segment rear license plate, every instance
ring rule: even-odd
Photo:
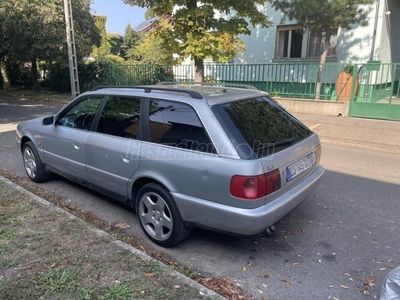
[[[287,181],[289,181],[293,179],[308,169],[313,165],[313,152],[305,157],[294,163],[286,167],[286,177]]]

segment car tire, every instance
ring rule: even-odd
[[[159,245],[165,247],[170,247],[174,246],[182,241],[190,234],[191,230],[185,226],[178,209],[171,195],[165,188],[158,184],[154,183],[148,183],[141,188],[138,194],[136,211],[139,219],[139,222],[143,230],[150,240]]]
[[[24,144],[23,147],[22,153],[24,165],[25,170],[29,178],[36,183],[40,183],[46,181],[48,177],[48,172],[45,170],[44,165],[41,160],[37,150],[33,143],[29,141]]]

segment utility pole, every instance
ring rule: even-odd
[[[70,72],[71,90],[72,98],[74,98],[80,94],[79,86],[78,69],[76,55],[75,39],[74,34],[73,20],[71,0],[64,0],[64,5],[66,25],[66,29],[68,49],[69,65]]]

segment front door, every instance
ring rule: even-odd
[[[85,180],[86,176],[85,163],[85,144],[90,132],[94,116],[102,100],[102,96],[91,96],[89,97],[83,97],[73,102],[62,111],[55,120],[55,124],[47,127],[47,133],[43,138],[43,147],[46,164],[65,176],[81,181]]]

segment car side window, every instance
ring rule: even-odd
[[[75,128],[79,129],[90,130],[94,117],[99,106],[104,96],[89,96],[87,97],[83,97],[74,102],[67,110],[63,111],[61,115],[57,118],[56,124],[67,127]]]
[[[149,125],[150,129],[150,141],[156,143],[170,146],[180,148],[209,153],[217,153],[200,120],[193,108],[186,104],[170,101],[152,99],[150,102]]]
[[[117,96],[110,96],[100,116],[97,132],[122,137],[133,139],[136,139],[139,131],[140,119],[140,105],[141,101],[140,98]]]

